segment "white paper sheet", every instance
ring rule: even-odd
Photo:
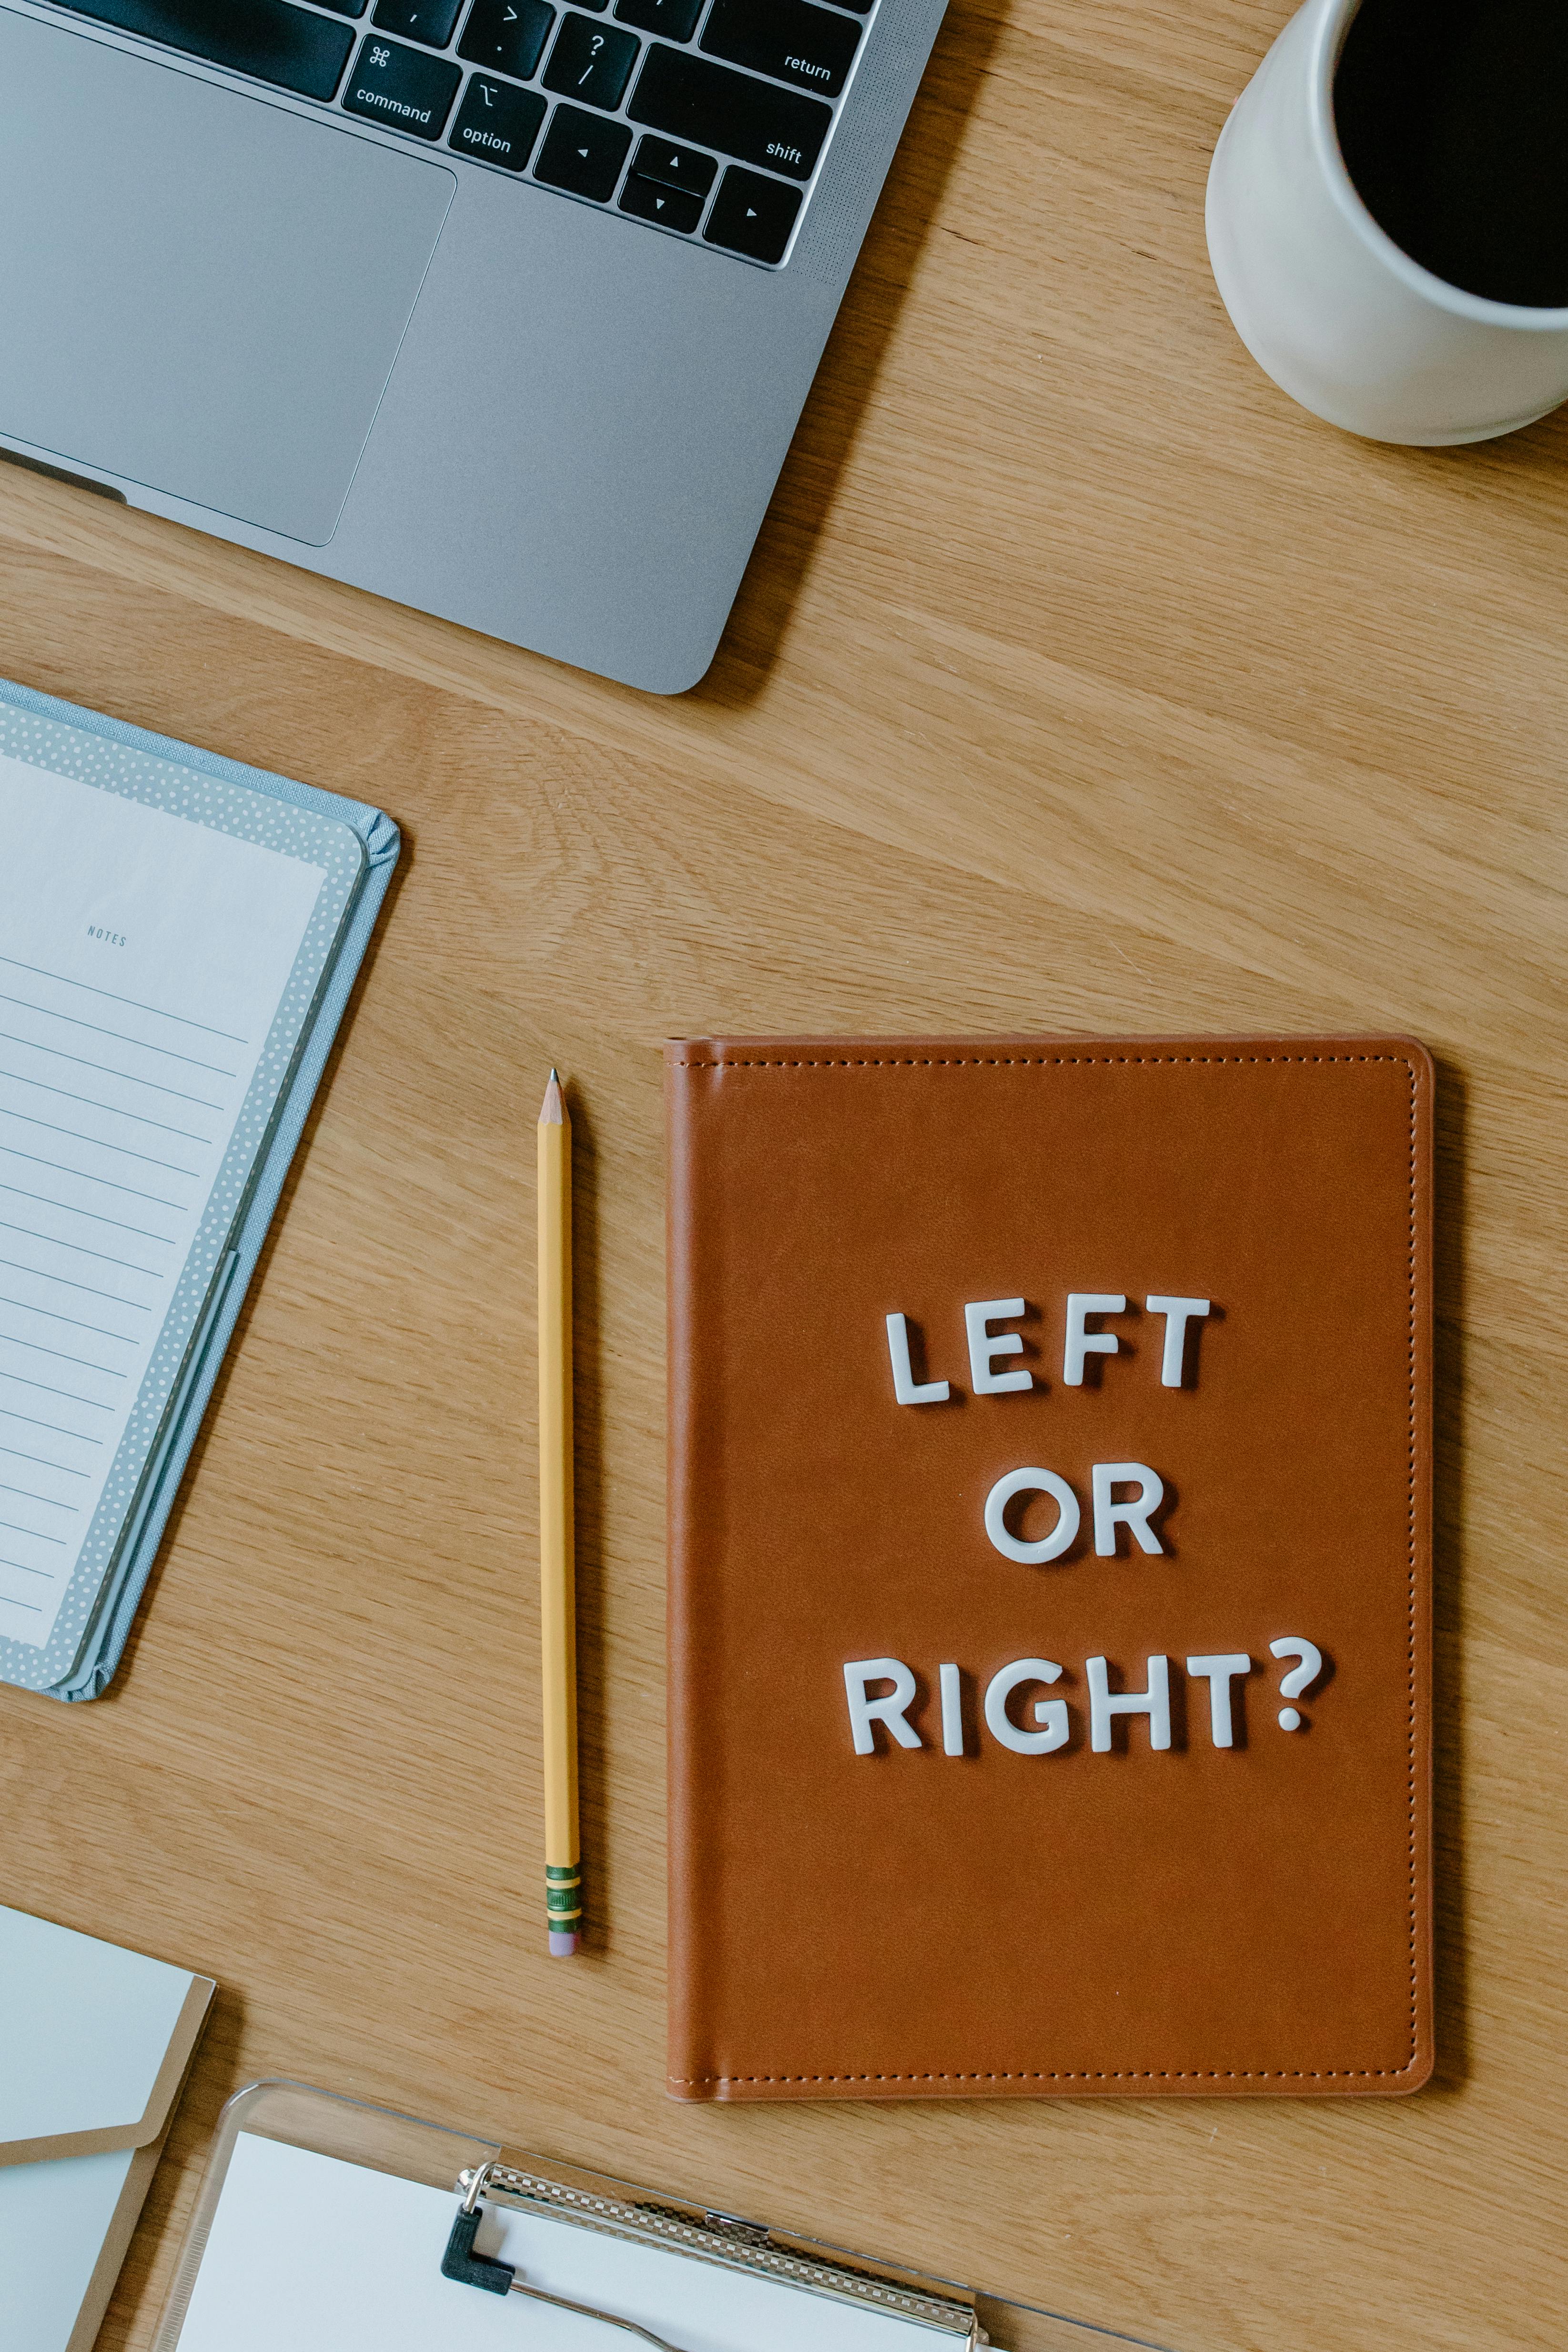
[[[179,2352],[633,2352],[636,2337],[512,2294],[502,2297],[443,2280],[438,2268],[457,2204],[452,2194],[243,2132],[237,2138],[179,2344]],[[945,2340],[914,2323],[840,2305],[789,2286],[491,2206],[476,2250],[517,2266],[530,2284],[633,2319],[687,2352],[921,2352]]]
[[[322,867],[0,754],[0,1634],[39,1647],[47,1642],[325,877]]]

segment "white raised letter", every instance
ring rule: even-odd
[[[906,1319],[902,1313],[889,1313],[885,1318],[888,1346],[893,1372],[896,1402],[903,1404],[917,1404],[948,1400],[949,1385],[946,1380],[915,1383],[912,1371]]]
[[[1300,1663],[1281,1681],[1279,1693],[1281,1698],[1291,1700],[1304,1694],[1322,1671],[1323,1656],[1316,1645],[1298,1635],[1270,1642],[1270,1652],[1277,1659],[1293,1655]],[[1294,1705],[1288,1705],[1280,1711],[1278,1718],[1281,1727],[1290,1730],[1301,1729],[1303,1719]]]
[[[1209,1315],[1211,1303],[1208,1299],[1163,1295],[1147,1296],[1145,1306],[1149,1313],[1161,1315],[1166,1319],[1162,1364],[1162,1384],[1169,1389],[1183,1386],[1186,1328],[1189,1320],[1204,1318]]]
[[[917,1695],[915,1675],[897,1659],[881,1658],[844,1664],[843,1670],[855,1754],[867,1756],[876,1751],[872,1724],[880,1720],[902,1748],[917,1748],[923,1745],[917,1733],[908,1725],[904,1711]],[[895,1686],[891,1693],[873,1699],[867,1696],[868,1683],[890,1679]]]
[[[1039,1658],[1023,1658],[1005,1666],[991,1680],[985,1695],[984,1712],[987,1727],[999,1744],[1016,1753],[1027,1755],[1048,1754],[1066,1745],[1070,1733],[1068,1708],[1062,1700],[1036,1700],[1032,1710],[1042,1729],[1028,1732],[1015,1725],[1007,1713],[1007,1700],[1020,1684],[1030,1682],[1055,1684],[1062,1669],[1053,1662]]]
[[[1091,1315],[1120,1314],[1125,1311],[1125,1296],[1118,1294],[1068,1294],[1063,1362],[1063,1379],[1065,1385],[1082,1385],[1085,1359],[1090,1354],[1112,1356],[1119,1351],[1119,1339],[1115,1335],[1086,1332],[1085,1318]]]
[[[1025,1467],[1005,1475],[992,1486],[984,1507],[984,1525],[991,1543],[1005,1557],[1023,1564],[1040,1564],[1061,1556],[1075,1539],[1080,1526],[1080,1506],[1071,1487],[1052,1471],[1039,1467]],[[1055,1500],[1060,1517],[1051,1535],[1037,1542],[1025,1542],[1014,1537],[1006,1527],[1006,1509],[1015,1496],[1025,1492],[1046,1492]]]
[[[1110,1693],[1107,1678],[1107,1661],[1103,1656],[1089,1658],[1085,1663],[1091,1709],[1091,1746],[1094,1752],[1109,1752],[1113,1747],[1112,1720],[1116,1716],[1147,1715],[1150,1719],[1150,1748],[1155,1750],[1167,1750],[1171,1745],[1168,1663],[1166,1656],[1158,1654],[1147,1659],[1148,1686],[1145,1692]]]
[[[949,1757],[965,1755],[965,1745],[959,1667],[955,1664],[941,1664],[939,1673],[944,1753]]]
[[[1245,1654],[1216,1654],[1188,1656],[1186,1663],[1188,1675],[1209,1680],[1210,1717],[1212,1743],[1217,1749],[1233,1747],[1231,1680],[1250,1671],[1250,1658]]]
[[[1032,1386],[1032,1376],[1026,1367],[999,1374],[991,1369],[995,1358],[1022,1354],[1024,1343],[1020,1335],[1011,1332],[992,1336],[988,1327],[993,1321],[1020,1318],[1026,1309],[1023,1298],[988,1300],[966,1304],[965,1312],[973,1388],[976,1394],[996,1394],[1028,1390]]]
[[[1164,1496],[1163,1482],[1153,1470],[1138,1463],[1095,1464],[1091,1469],[1096,1554],[1103,1557],[1115,1556],[1117,1524],[1126,1525],[1144,1553],[1162,1554],[1163,1547],[1148,1523],[1151,1514],[1159,1507]],[[1130,1501],[1115,1502],[1112,1490],[1115,1485],[1137,1483],[1141,1488],[1138,1496]]]

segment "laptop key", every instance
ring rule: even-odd
[[[595,24],[591,17],[570,13],[564,16],[543,78],[545,89],[611,112],[619,106],[642,47],[633,35]]]
[[[363,40],[341,102],[347,110],[424,139],[434,140],[440,136],[461,79],[460,68],[453,63],[369,36]]]
[[[667,132],[676,140],[710,147],[802,181],[810,177],[832,120],[832,110],[827,102],[767,85],[690,52],[656,45],[650,47],[627,110],[633,122]]]
[[[781,259],[802,200],[800,191],[778,181],[731,166],[726,173],[705,233],[705,240],[763,262],[776,263]]]
[[[565,105],[557,108],[534,169],[535,178],[548,184],[604,203],[612,196],[632,137],[622,124]]]
[[[281,0],[249,0],[242,11],[229,0],[62,0],[62,5],[90,18],[305,97],[329,100],[335,94],[355,37],[348,26]]]
[[[555,21],[555,10],[542,0],[476,0],[465,26],[457,54],[464,58],[524,80],[531,78],[537,69],[546,42]]]
[[[688,234],[697,226],[703,209],[703,198],[663,186],[658,182],[630,175],[620,199],[620,209],[637,217]]]
[[[368,0],[320,0],[320,5],[330,9],[335,14],[354,18],[362,17]]]
[[[634,175],[657,182],[671,188],[706,198],[717,169],[714,157],[657,137],[644,137],[639,144],[631,167]]]
[[[536,92],[521,90],[476,72],[471,75],[448,146],[513,172],[524,170],[533,150],[547,110],[547,101]]]
[[[842,92],[862,29],[847,16],[805,0],[715,0],[699,44],[701,50],[781,80],[834,98]]]
[[[434,48],[443,48],[450,42],[462,0],[379,0],[371,22],[377,27],[415,40]]]
[[[703,0],[619,0],[614,13],[617,19],[676,42],[688,41],[701,14]]]

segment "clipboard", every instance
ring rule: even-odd
[[[269,2078],[241,2090],[225,2106],[155,2337],[152,2352],[204,2352],[208,2343],[237,2341],[234,2322],[214,2309],[214,2271],[235,2278],[225,2190],[242,2177],[246,2189],[324,2158],[302,2187],[316,2247],[303,2251],[306,2269],[328,2243],[334,2279],[354,2283],[378,2275],[376,2250],[353,2239],[354,2198],[338,2199],[337,2187],[377,2189],[369,2175],[441,2194],[439,2208],[425,2195],[418,2205],[417,2287],[439,2316],[440,2347],[507,2346],[514,2297],[517,2352],[532,2352],[538,2322],[570,2314],[570,2343],[586,2352],[619,2352],[639,2344],[659,2352],[688,2352],[688,2313],[740,2308],[748,2294],[771,2315],[761,2335],[727,2334],[723,2316],[704,2323],[701,2343],[751,2352],[753,2344],[885,2341],[891,2352],[1094,2352],[1116,2342],[1160,2352],[1169,2347],[1021,2305],[659,2189],[653,2190],[291,2081]],[[560,2292],[559,2271],[528,2258],[546,2242],[576,2251],[577,2269],[591,2273],[592,2291]],[[282,2247],[263,2251],[267,2279],[291,2268]],[[334,2352],[360,2352],[340,2320],[330,2333]],[[663,2278],[664,2298],[646,2296],[646,2280]],[[369,2320],[362,2344],[384,2341]],[[287,2332],[287,2317],[273,2317],[272,2333]],[[415,2260],[400,2236],[399,2258]]]

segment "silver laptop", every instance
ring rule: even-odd
[[[702,677],[716,645],[936,31],[946,0],[0,0],[0,448],[107,488],[134,505],[648,690],[676,693]]]

